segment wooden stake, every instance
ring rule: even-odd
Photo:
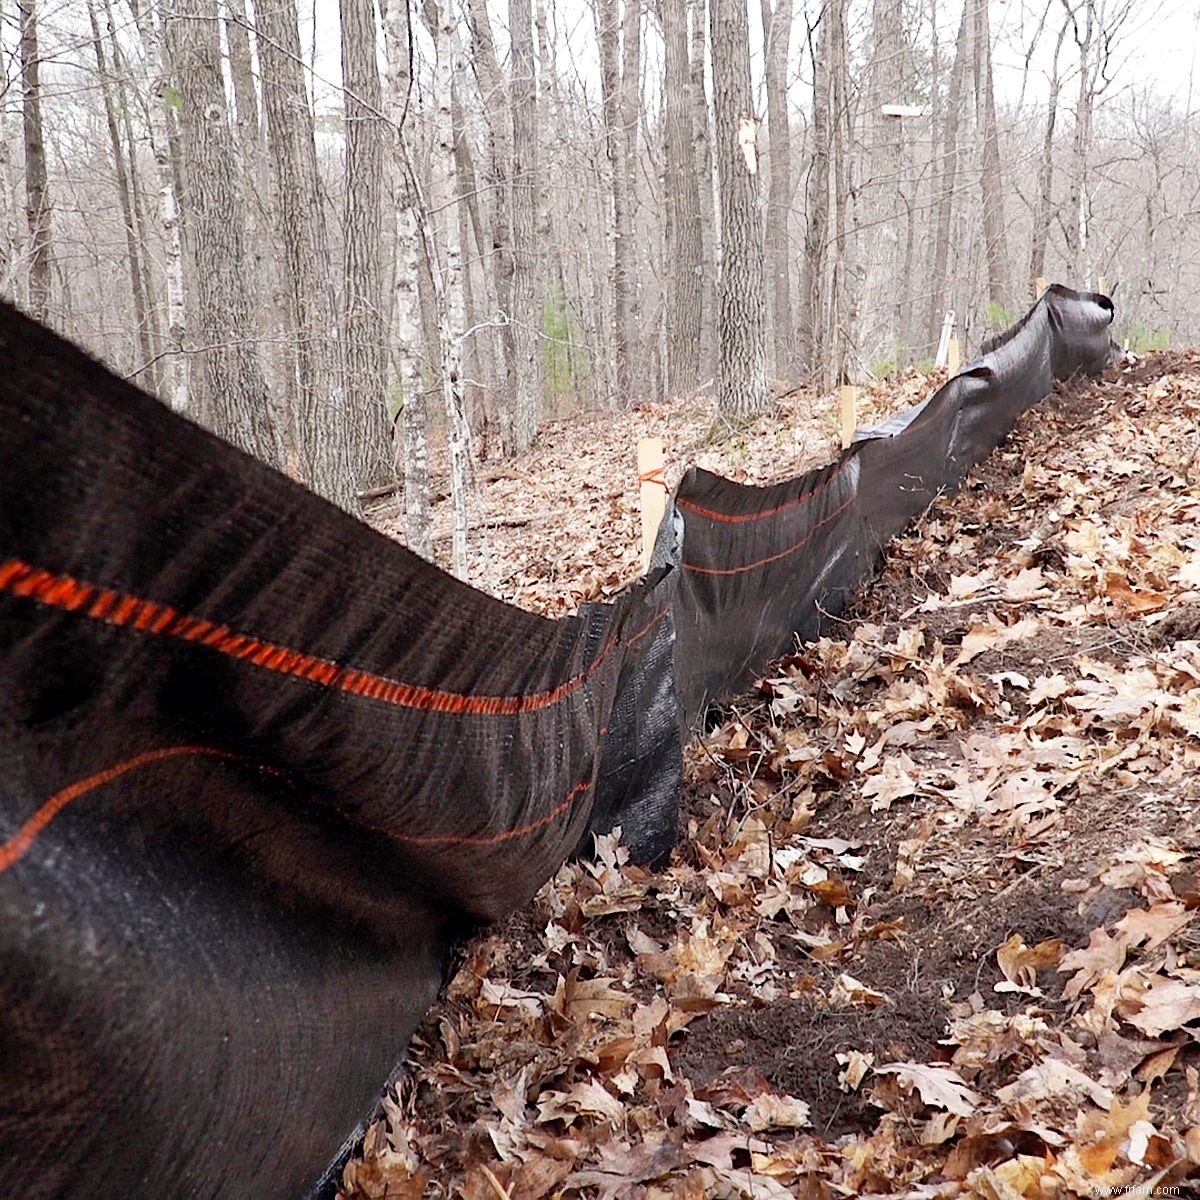
[[[637,447],[637,457],[642,525],[642,571],[648,571],[655,542],[664,515],[667,490],[665,475],[664,444],[662,438],[644,438],[639,440]]]
[[[954,376],[958,373],[961,363],[958,338],[951,338],[948,345],[947,362],[947,369],[950,376]]]
[[[844,385],[838,388],[840,417],[841,439],[841,445],[844,450],[851,445],[857,424],[856,402],[857,394],[857,387]]]
[[[1045,277],[1039,275],[1035,280],[1036,299],[1040,299],[1047,289],[1047,281]]]
[[[1102,295],[1108,295],[1107,282],[1105,277],[1101,276],[1097,280],[1097,292]]]

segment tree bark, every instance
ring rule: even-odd
[[[794,369],[794,333],[791,297],[791,257],[788,223],[792,194],[790,123],[787,102],[787,79],[793,11],[792,0],[776,0],[773,13],[770,0],[760,0],[766,46],[765,81],[769,139],[767,160],[769,185],[766,230],[766,250],[770,280],[773,374],[789,378]]]
[[[117,107],[113,97],[113,81],[110,74],[94,4],[89,0],[88,13],[93,40],[93,47],[113,162],[114,180],[125,233],[126,257],[130,280],[130,290],[137,329],[137,347],[140,358],[139,369],[130,377],[136,379],[152,367],[153,353],[148,314],[148,299],[144,289],[145,278],[143,273],[130,184],[121,134],[118,126]],[[153,388],[153,375],[148,381]]]
[[[705,65],[707,41],[706,0],[687,0],[691,25],[691,53],[690,58],[692,121],[695,169],[697,174],[701,224],[701,344],[700,371],[702,378],[712,377],[715,369],[714,345],[717,221],[710,124],[711,115],[706,86]]]
[[[667,205],[667,266],[671,281],[671,301],[666,307],[666,394],[675,397],[693,392],[699,381],[701,320],[703,300],[701,251],[702,229],[699,188],[694,165],[686,0],[662,0],[661,9],[664,43],[664,102],[666,130],[665,189]]]
[[[215,0],[178,0],[166,28],[181,107],[181,151],[188,170],[187,203],[196,274],[198,352],[203,369],[197,414],[220,435],[275,466],[278,460],[275,435],[268,418],[268,400],[255,334],[255,323],[247,288],[243,203],[226,103]]]
[[[1009,300],[1007,237],[1004,210],[1002,168],[999,147],[998,126],[993,86],[992,55],[988,17],[988,0],[975,0],[975,47],[977,109],[982,115],[983,150],[982,157],[981,190],[983,201],[983,221],[988,273],[989,298],[1002,306]]]
[[[511,98],[512,121],[512,189],[513,303],[516,389],[510,443],[516,453],[526,452],[537,438],[542,396],[542,363],[541,342],[543,295],[541,261],[537,239],[539,179],[536,92],[531,6],[529,0],[509,0],[512,71]]]
[[[382,291],[382,208],[384,127],[373,0],[339,0],[345,129],[345,207],[343,227],[344,272],[342,321],[345,375],[344,396],[347,451],[355,492],[372,485],[393,470],[387,425],[384,368],[384,309]]]
[[[257,7],[257,38],[269,153],[273,176],[279,236],[283,249],[289,327],[286,331],[287,360],[296,402],[288,416],[292,424],[290,443],[297,451],[301,476],[311,489],[349,511],[355,503],[354,465],[347,460],[347,442],[341,393],[342,369],[336,323],[330,259],[316,155],[314,128],[303,73],[296,7],[291,0],[269,0]]]
[[[165,399],[174,412],[187,413],[190,405],[190,362],[184,346],[186,327],[183,245],[176,176],[172,157],[170,124],[172,108],[169,98],[161,31],[149,0],[131,0],[145,59],[149,99],[147,106],[151,147],[154,159],[158,191],[158,216],[165,247],[164,271],[167,297],[166,340],[169,368],[165,389]],[[170,19],[164,0],[163,20]]]
[[[45,323],[49,317],[51,282],[50,251],[51,225],[51,207],[43,138],[41,100],[37,0],[19,0],[19,54],[21,70],[23,127],[25,166],[26,218],[29,245],[28,256],[28,307],[32,316]]]
[[[717,399],[721,412],[728,417],[744,417],[766,409],[769,401],[766,374],[766,329],[763,231],[759,199],[760,187],[757,138],[758,124],[751,107],[748,23],[745,0],[711,0],[711,24],[716,157],[721,206],[721,259],[717,303],[718,335]]]
[[[1045,274],[1045,258],[1053,209],[1054,141],[1061,84],[1059,69],[1059,57],[1068,26],[1065,21],[1058,34],[1053,58],[1049,97],[1047,103],[1046,124],[1038,173],[1037,192],[1033,219],[1029,273],[1030,283]]]

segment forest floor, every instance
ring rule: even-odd
[[[606,840],[595,863],[568,863],[525,910],[471,944],[455,979],[414,1040],[411,1069],[346,1176],[345,1196],[534,1200],[557,1196],[641,1198],[899,1196],[1000,1198],[1200,1193],[1200,622],[1200,355],[1164,353],[1047,400],[953,497],[940,500],[891,548],[882,575],[864,589],[837,636],[806,645],[774,665],[687,753],[684,830],[668,868],[655,874],[633,866]],[[628,418],[618,438],[554,429],[535,462],[508,469],[533,513],[580,506],[582,459],[597,495],[580,533],[550,514],[513,528],[491,590],[531,603],[547,586],[589,600],[636,572],[636,500],[629,425],[656,434],[656,410]],[[766,421],[760,435],[776,447],[740,476],[758,480],[802,471],[818,440]],[[697,411],[682,435],[665,405],[677,459],[712,418]],[[910,404],[930,383],[908,380],[893,407]]]

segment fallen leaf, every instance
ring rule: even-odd
[[[873,1068],[875,1073],[895,1075],[900,1083],[911,1089],[916,1089],[926,1105],[941,1108],[962,1117],[971,1116],[981,1101],[981,1097],[971,1089],[958,1073],[953,1068],[911,1062],[889,1064]]]

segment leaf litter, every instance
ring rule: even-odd
[[[1158,354],[1042,404],[952,498],[943,498],[891,548],[880,580],[865,589],[834,633],[774,663],[753,692],[726,706],[686,753],[683,838],[668,868],[655,874],[631,865],[614,839],[601,839],[596,862],[566,864],[527,909],[469,945],[453,981],[415,1039],[408,1068],[343,1179],[345,1198],[417,1196],[531,1200],[553,1197],[1071,1197],[1186,1187],[1200,1175],[1200,727],[1200,355]],[[637,572],[632,553],[604,561],[614,580]],[[591,598],[582,575],[563,594]]]

